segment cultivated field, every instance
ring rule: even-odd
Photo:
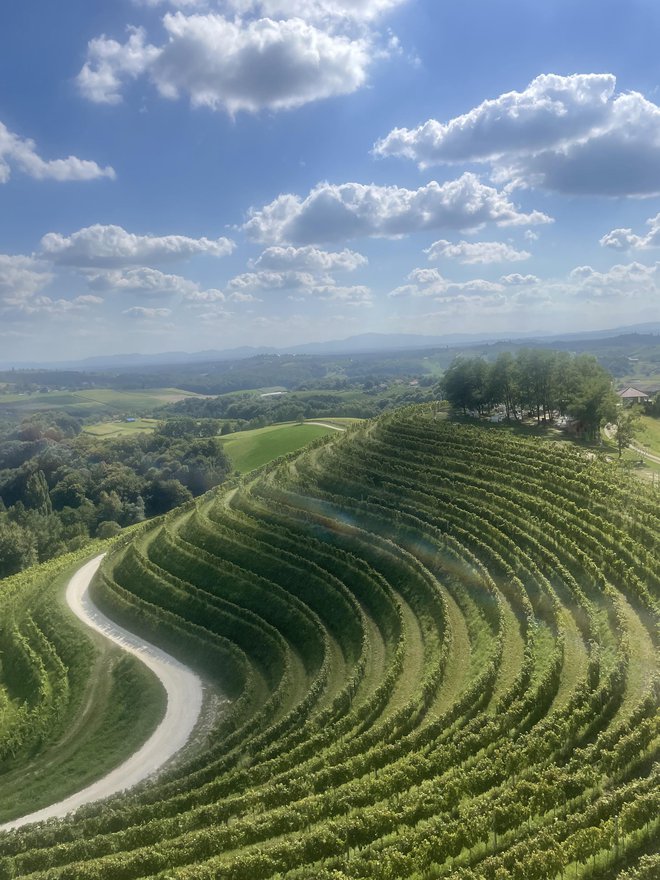
[[[0,412],[4,409],[25,415],[39,411],[54,409],[60,409],[83,416],[98,411],[140,413],[170,403],[174,403],[190,397],[200,397],[200,395],[174,388],[149,389],[142,391],[124,391],[112,389],[92,388],[84,390],[65,392],[54,391],[19,394],[11,393],[0,393]]]
[[[659,821],[657,611],[660,535],[657,494],[571,447],[437,419],[429,409],[413,408],[327,438],[144,527],[110,555],[92,592],[106,613],[177,654],[232,700],[205,732],[207,744],[143,790],[85,810],[76,819],[0,836],[0,877],[71,880],[174,880],[430,880],[434,878],[549,880],[556,878],[657,878]],[[46,708],[70,660],[56,636],[59,627],[41,625],[24,602],[12,616],[13,643],[3,646],[4,719],[21,713],[18,670],[39,684],[31,711],[40,713],[39,740],[23,753],[27,769],[31,751],[63,734]]]
[[[132,421],[107,421],[85,426],[83,432],[101,438],[115,438],[134,435],[138,434],[153,433],[158,425],[158,421],[154,419],[135,419]]]

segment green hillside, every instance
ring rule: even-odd
[[[83,390],[61,391],[37,391],[18,393],[0,392],[0,414],[7,410],[24,417],[36,412],[48,410],[62,410],[80,416],[97,414],[107,416],[116,412],[142,414],[157,407],[199,397],[196,393],[174,388],[157,388],[140,391],[121,390],[109,388],[90,388]]]
[[[660,585],[660,519],[656,494],[577,448],[442,420],[418,406],[327,438],[143,527],[108,557],[92,592],[107,614],[180,656],[232,702],[214,717],[206,715],[202,742],[147,787],[82,810],[77,818],[0,836],[0,878],[30,877],[34,880],[211,880],[432,880],[550,880],[561,877],[636,879],[658,877],[658,724],[657,603]],[[26,610],[14,613],[24,669],[69,662],[58,641],[38,638]],[[21,708],[12,669],[3,656],[0,721]],[[63,733],[44,711],[41,744]],[[21,760],[28,771],[38,743]],[[45,689],[33,708],[46,703]]]
[[[154,419],[148,419],[134,419],[130,421],[107,421],[85,426],[83,432],[99,438],[115,438],[149,433],[153,433],[158,426],[158,421]]]
[[[308,444],[313,440],[332,434],[334,429],[310,423],[298,424],[272,425],[268,427],[235,433],[220,438],[224,450],[230,459],[234,468],[241,473],[246,473],[265,464],[280,456],[294,452]]]
[[[165,712],[165,694],[155,676],[144,665],[95,634],[81,630],[64,605],[61,593],[72,574],[97,551],[107,549],[108,542],[95,542],[82,551],[66,555],[0,581],[0,822],[33,812],[85,787],[120,763],[124,757],[141,746]]]

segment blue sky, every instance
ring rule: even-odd
[[[400,0],[119,0],[107,3],[26,1],[3,8],[0,52],[0,360],[68,359],[96,354],[217,348],[327,340],[359,333],[548,332],[595,329],[660,319],[660,73],[657,49],[660,9],[653,0],[567,2]]]

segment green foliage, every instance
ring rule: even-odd
[[[640,430],[640,413],[636,410],[619,407],[616,412],[616,415],[613,421],[615,431],[614,435],[620,458],[624,450],[632,445],[633,441]]]
[[[149,515],[154,516],[164,513],[183,504],[192,499],[192,495],[188,489],[177,479],[164,480],[156,479],[149,486],[146,493],[146,502]]]
[[[601,425],[615,417],[617,399],[612,390],[610,376],[592,356],[582,355],[572,357],[563,352],[540,349],[521,349],[515,358],[508,352],[500,354],[491,365],[481,358],[457,358],[445,373],[441,384],[442,392],[453,408],[465,415],[469,412],[482,415],[500,407],[507,419],[533,416],[539,422],[568,415],[582,424],[585,433],[592,438],[596,436]]]
[[[232,467],[215,437],[217,425],[208,421],[201,424],[176,419],[172,430],[165,428],[155,434],[109,440],[80,435],[75,437],[43,438],[43,423],[36,418],[24,424],[5,442],[0,441],[0,462],[6,466],[0,473],[0,495],[6,512],[2,516],[4,538],[0,538],[0,577],[82,546],[90,536],[105,535],[167,511],[223,482]],[[50,415],[49,420],[61,427],[67,423],[63,417]],[[38,439],[19,439],[27,434]],[[7,537],[10,523],[12,537]]]
[[[99,524],[96,531],[96,537],[102,540],[115,537],[121,532],[121,527],[115,521],[109,520],[111,521],[104,521]]]
[[[100,641],[96,648],[64,609],[61,592],[73,571],[87,560],[90,550],[36,566],[3,581],[0,591],[0,799],[0,822],[30,812],[76,791],[104,773],[141,745],[164,712],[164,693],[153,675],[135,659]]]
[[[572,416],[587,425],[587,435],[595,436],[604,422],[612,420],[615,416],[618,401],[612,389],[610,377],[601,369],[593,359],[582,356],[576,360],[576,365],[579,372],[580,379],[569,401],[569,411]]]
[[[178,417],[161,422],[157,430],[160,435],[167,437],[195,437],[199,438],[216,436],[219,432],[219,425],[217,421],[213,419],[204,419],[198,420],[188,417]]]
[[[660,538],[657,496],[641,485],[629,486],[613,467],[569,446],[519,438],[493,428],[453,424],[423,406],[312,443],[310,448],[140,527],[109,559],[93,592],[106,611],[194,665],[232,700],[206,730],[206,744],[143,790],[85,809],[74,819],[0,838],[0,877],[69,878],[230,878],[234,880],[349,880],[457,877],[496,880],[567,876],[650,877],[656,865],[647,855],[658,829],[658,669],[655,657]],[[7,683],[43,679],[41,667],[9,629],[14,666],[7,667]],[[6,692],[16,701],[15,683]]]
[[[34,535],[30,531],[11,521],[5,513],[0,512],[0,579],[16,573],[33,564],[37,561],[36,543]]]

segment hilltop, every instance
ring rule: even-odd
[[[460,425],[441,419],[432,406],[411,408],[322,440],[144,526],[110,555],[92,592],[108,614],[178,655],[232,702],[215,716],[205,745],[144,789],[93,808],[56,827],[18,832],[0,841],[0,870],[7,876],[102,878],[231,878],[237,880],[384,878],[551,878],[564,872],[580,877],[651,877],[658,863],[647,857],[657,830],[657,667],[655,654],[660,526],[654,493],[622,479],[614,469],[568,444],[515,437],[495,427]],[[14,616],[36,663],[45,650],[25,609]],[[52,727],[46,690],[32,709],[47,741]],[[30,769],[31,752],[19,750],[12,759]],[[12,698],[11,664],[2,669],[7,693]],[[50,654],[62,651],[51,633]]]

